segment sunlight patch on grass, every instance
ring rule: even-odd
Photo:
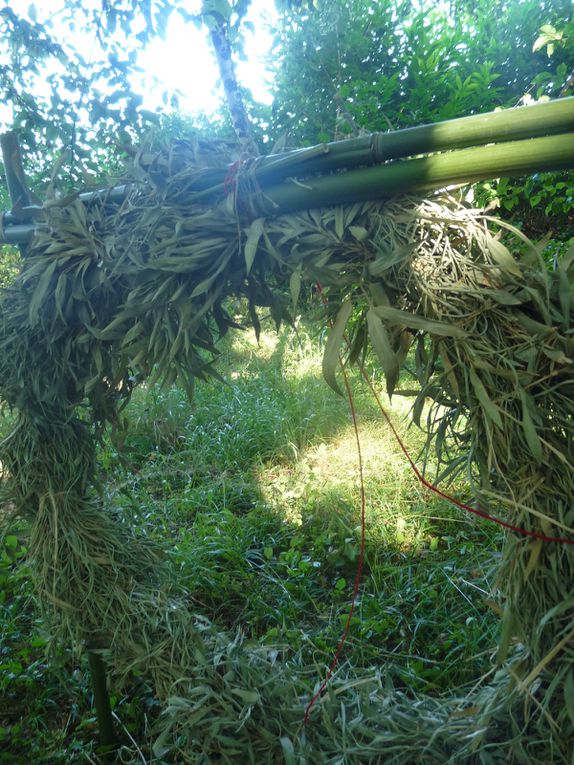
[[[312,445],[302,451],[293,463],[284,465],[264,465],[259,468],[257,476],[263,499],[278,510],[289,523],[301,524],[307,507],[322,498],[333,503],[332,512],[338,513],[341,505],[352,509],[344,513],[358,526],[360,522],[360,483],[356,437],[353,427],[350,423],[327,442]],[[422,524],[420,508],[425,504],[426,493],[419,484],[388,426],[362,418],[360,425],[360,437],[366,497],[367,536],[391,538],[407,548],[420,543]],[[419,437],[418,433],[406,433],[404,425],[399,425],[404,439]]]
[[[270,330],[261,332],[258,340],[253,330],[249,329],[248,330],[235,332],[231,344],[231,353],[248,357],[250,355],[259,362],[270,359],[276,349],[279,342],[279,333]]]

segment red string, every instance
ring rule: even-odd
[[[370,388],[376,400],[380,410],[416,477],[424,487],[442,498],[451,502],[460,508],[475,515],[495,523],[516,533],[546,542],[574,545],[574,539],[550,536],[534,531],[519,527],[481,510],[471,507],[439,489],[428,481],[422,474],[412,459],[381,402],[376,390],[363,369],[362,371],[363,376]]]
[[[242,162],[238,160],[231,164],[229,168],[226,176],[223,183],[223,188],[226,195],[233,192],[237,185],[237,178],[239,170]]]
[[[357,418],[353,397],[347,374],[343,365],[340,360],[341,370],[349,403],[355,436],[357,446],[359,481],[360,479],[361,511],[361,539],[359,559],[355,577],[351,604],[345,627],[333,660],[319,689],[306,707],[303,724],[307,723],[312,708],[317,700],[321,697],[339,661],[351,624],[352,617],[355,609],[356,601],[364,563],[366,495],[365,491],[362,454]]]

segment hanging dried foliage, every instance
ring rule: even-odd
[[[89,207],[74,199],[51,204],[15,283],[4,292],[0,306],[0,397],[18,413],[16,429],[0,446],[0,459],[8,475],[2,494],[34,519],[32,561],[40,598],[77,642],[106,651],[116,675],[145,672],[166,704],[156,751],[185,740],[183,762],[197,763],[241,757],[243,762],[372,762],[383,756],[390,763],[568,763],[573,737],[574,547],[509,536],[504,549],[498,584],[507,600],[496,680],[468,698],[431,699],[386,692],[378,675],[368,678],[342,673],[321,701],[319,718],[303,732],[300,728],[302,702],[310,697],[312,680],[292,658],[246,647],[192,616],[172,585],[170,592],[157,553],[117,527],[94,490],[94,440],[98,426],[114,422],[134,386],[143,379],[185,383],[216,373],[217,339],[235,324],[225,307],[228,296],[245,296],[256,331],[258,307],[267,306],[278,322],[287,318],[304,285],[320,283],[333,324],[324,357],[325,378],[336,389],[336,364],[340,349],[354,362],[374,348],[392,394],[403,362],[413,344],[420,389],[414,392],[414,416],[417,422],[430,399],[429,446],[436,450],[445,475],[466,467],[478,502],[526,529],[569,538],[574,532],[574,443],[571,437],[574,413],[572,256],[550,273],[535,247],[516,230],[449,198],[403,198],[387,203],[361,203],[254,220],[241,214],[250,197],[232,193],[220,204],[206,203],[196,185],[201,174],[228,162],[215,147],[199,155],[198,146],[181,142],[167,151],[140,153],[126,182],[129,190],[120,205],[102,193]],[[447,449],[449,431],[465,449],[452,458]]]

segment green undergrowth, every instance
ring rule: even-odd
[[[297,653],[298,661],[316,670],[319,682],[335,652],[348,616],[361,548],[361,507],[356,444],[348,403],[327,388],[321,376],[321,337],[312,337],[302,329],[264,332],[258,345],[251,333],[237,333],[224,344],[219,370],[226,382],[199,383],[193,403],[178,389],[138,388],[126,412],[126,427],[107,438],[100,451],[101,477],[108,505],[117,518],[163,546],[174,577],[186,590],[190,608],[231,633],[238,631],[251,640]],[[499,531],[425,490],[418,482],[365,385],[355,371],[350,378],[359,423],[366,493],[364,569],[341,666],[383,672],[389,687],[438,695],[470,687],[490,670],[499,621],[493,572],[500,543]],[[26,573],[26,528],[9,522],[0,561],[0,608],[3,616],[0,658],[0,741],[0,762],[97,762],[94,716],[85,665],[77,666],[50,641],[33,603]],[[114,711],[126,737],[138,742],[137,761],[160,763],[150,755],[150,726],[158,711],[152,690],[135,677],[133,690],[112,696]],[[388,409],[412,456],[419,455],[425,436],[409,424],[407,400],[397,395]],[[463,482],[451,487],[458,498],[468,498]]]

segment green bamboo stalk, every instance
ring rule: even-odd
[[[109,695],[107,690],[106,671],[104,662],[100,654],[88,649],[88,662],[91,678],[94,697],[94,702],[99,732],[99,740],[103,755],[116,749],[119,745],[114,726]]]
[[[505,142],[564,133],[574,130],[574,96],[512,109],[476,115],[384,133],[380,132],[345,140],[321,144],[307,148],[264,157],[257,161],[255,173],[257,182],[264,188],[292,175],[302,178],[317,173],[375,165],[388,160],[493,143]],[[198,179],[196,191],[221,189],[227,172],[213,170]]]
[[[265,190],[265,194],[241,200],[253,217],[282,214],[299,210],[372,199],[384,199],[406,192],[432,190],[454,184],[467,183],[498,177],[517,177],[539,172],[574,168],[574,133],[466,149],[415,159],[400,160],[379,166],[319,177],[303,182],[286,182]]]
[[[372,165],[393,159],[495,143],[512,141],[566,133],[574,130],[574,96],[518,108],[476,115],[384,133],[375,133],[361,137],[325,144],[280,155],[269,155],[262,163],[257,175],[260,181],[269,174],[286,177],[297,163],[298,176],[315,172],[325,172],[344,168],[349,169],[362,165]]]
[[[406,192],[431,190],[459,183],[470,183],[495,177],[519,177],[539,172],[574,168],[574,132],[563,134],[457,150],[415,159],[397,160],[381,165],[295,181],[289,180],[265,189],[263,193],[243,197],[241,207],[249,212],[247,217],[258,217],[317,207],[378,198],[384,199]],[[29,241],[34,231],[33,224],[5,225],[0,237],[0,242],[15,244]],[[86,204],[108,192],[103,191],[79,195]],[[125,192],[125,186],[109,191],[115,201],[119,201]],[[12,220],[7,216],[6,224]],[[316,156],[317,147],[313,147]]]
[[[379,132],[356,138],[323,144],[256,159],[255,178],[262,188],[273,185],[290,176],[301,178],[315,174],[378,164],[388,160],[494,143],[514,141],[574,131],[574,96],[528,106],[487,113],[389,132]],[[196,192],[221,192],[229,170],[208,170],[193,184]]]

